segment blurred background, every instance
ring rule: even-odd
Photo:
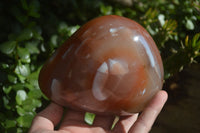
[[[0,132],[7,133],[22,133],[27,132],[32,120],[36,113],[43,109],[48,105],[49,101],[41,92],[38,83],[38,75],[43,64],[61,44],[75,32],[82,25],[93,18],[100,16],[113,14],[127,17],[140,23],[151,34],[159,49],[162,57],[165,70],[165,81],[163,89],[167,91],[169,95],[169,99],[155,123],[151,131],[153,133],[200,133],[200,53],[200,0],[66,0],[14,0],[8,1],[2,0],[0,3],[0,85]]]

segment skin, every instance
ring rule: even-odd
[[[138,113],[133,115],[120,117],[119,120],[114,128],[115,129],[110,130],[113,122],[115,118],[114,116],[106,116],[96,115],[94,122],[92,126],[87,125],[84,121],[84,118],[85,112],[81,112],[69,109],[66,112],[64,117],[58,130],[54,130],[54,128],[61,120],[63,116],[64,111],[63,107],[60,106],[54,103],[52,103],[45,109],[39,113],[37,114],[32,123],[32,125],[29,131],[29,133],[148,133],[150,130],[154,122],[164,105],[168,97],[167,93],[161,89],[154,97],[148,105],[143,111],[140,115]]]

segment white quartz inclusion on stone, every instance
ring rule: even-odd
[[[106,99],[107,97],[102,91],[107,80],[108,76],[108,66],[106,62],[104,62],[97,70],[97,72],[94,79],[92,89],[93,94],[96,99],[101,101]]]
[[[128,65],[125,61],[122,61],[118,59],[108,59],[108,61],[107,62],[103,62],[97,70],[97,72],[94,79],[92,89],[93,94],[95,98],[101,101],[106,99],[110,94],[112,92],[108,92],[108,91],[109,90],[105,89],[105,85],[109,75],[110,74],[117,76],[122,76],[128,73],[129,72]]]
[[[51,85],[51,93],[54,95],[52,95],[54,100],[54,98],[55,98],[59,99],[60,93],[61,88],[62,90],[62,85],[59,80],[54,78]]]
[[[128,73],[129,69],[128,71],[128,64],[125,62],[115,59],[109,59],[108,61],[109,65],[109,69],[110,71],[109,72],[114,75],[123,75],[127,73]]]
[[[122,26],[115,28],[110,28],[109,31],[110,32],[112,36],[118,36],[118,31],[124,29],[124,27]]]

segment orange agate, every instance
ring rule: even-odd
[[[140,112],[158,91],[162,88],[163,80],[163,67],[161,57],[155,43],[147,31],[140,25],[134,21],[127,18],[113,15],[99,17],[90,21],[84,25],[67,40],[53,55],[46,63],[41,70],[39,77],[39,84],[44,94],[53,101],[63,106],[65,106],[80,110],[96,113],[105,114],[115,114],[122,115],[127,113],[125,112]]]

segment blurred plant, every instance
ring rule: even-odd
[[[159,33],[156,35],[159,37],[157,41],[158,43],[159,41],[158,46],[158,47],[162,46],[163,48],[165,43],[166,42],[170,39],[175,39],[173,40],[177,39],[174,37],[177,37],[177,32],[175,32],[175,31],[177,27],[177,22],[174,20],[166,20],[163,25],[161,22],[162,21],[160,21],[162,28],[159,29]]]
[[[0,45],[1,56],[0,69],[0,85],[2,89],[0,94],[2,99],[0,103],[1,112],[0,113],[0,126],[1,132],[25,132],[30,125],[33,118],[36,113],[36,108],[41,107],[42,103],[41,102],[42,94],[40,90],[37,82],[40,69],[40,65],[36,64],[37,60],[37,56],[41,51],[39,47],[43,44],[43,38],[41,35],[41,29],[37,26],[35,22],[29,20],[39,18],[39,9],[40,5],[38,1],[31,1],[29,4],[22,0],[21,3],[21,7],[18,5],[11,7],[11,11],[17,20],[18,21],[14,23],[17,28],[15,32],[8,35],[8,40]]]
[[[182,70],[185,65],[188,65],[194,63],[198,63],[197,58],[200,57],[200,33],[198,33],[190,40],[189,41],[189,36],[186,36],[184,44],[183,42],[181,42],[181,46],[179,50],[174,51],[173,54],[166,59],[164,61],[165,71],[165,75],[167,79],[172,74],[174,74]]]
[[[200,4],[199,0],[142,0],[135,0],[131,7],[127,7],[117,3],[109,2],[105,0],[96,0],[92,1],[86,0],[70,0],[66,1],[58,0],[47,1],[31,0],[30,1],[24,0],[13,0],[11,5],[10,1],[0,1],[0,16],[1,14],[0,27],[1,31],[0,36],[0,94],[1,99],[0,104],[0,132],[6,132],[4,133],[14,132],[19,133],[27,131],[36,112],[44,108],[47,99],[41,92],[38,85],[38,75],[41,67],[47,58],[69,37],[83,24],[94,17],[113,14],[127,17],[136,21],[145,27],[154,39],[161,53],[165,69],[165,79],[167,79],[175,74],[190,64],[200,62]],[[91,125],[95,116],[87,112],[85,121]]]
[[[45,42],[42,36],[42,31],[41,27],[37,24],[36,19],[39,19],[40,15],[39,13],[40,7],[40,2],[36,0],[30,1],[28,4],[26,0],[21,0],[21,3],[17,3],[17,5],[13,6],[13,11],[10,13],[15,17],[16,21],[12,23],[18,27],[17,31],[11,32],[8,36],[8,40],[0,44],[0,83],[1,89],[0,95],[2,99],[0,103],[0,131],[7,133],[14,132],[18,133],[22,132],[26,132],[30,126],[32,120],[36,113],[37,108],[42,107],[42,100],[45,100],[46,98],[41,92],[38,83],[38,76],[42,65],[44,61],[39,61],[44,57],[39,57],[45,55],[45,60],[61,43],[62,45],[63,41],[76,31],[79,26],[68,26],[64,23],[60,23],[58,27],[58,34],[51,36],[49,41]]]

